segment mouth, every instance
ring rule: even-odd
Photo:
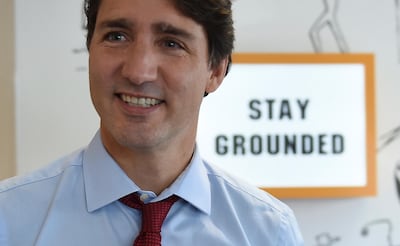
[[[131,106],[146,108],[152,107],[162,103],[162,100],[154,99],[156,98],[138,97],[131,96],[124,94],[120,94],[119,96],[122,101]]]

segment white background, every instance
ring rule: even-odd
[[[81,0],[75,0],[16,0],[16,70],[17,150],[18,172],[24,173],[42,166],[55,159],[88,143],[98,127],[98,119],[93,109],[89,97],[86,66],[87,53],[79,51],[84,47],[84,33],[81,29]],[[387,241],[388,227],[387,221],[391,222],[393,227],[392,236],[393,244],[400,245],[400,200],[395,186],[394,171],[400,160],[400,140],[395,140],[387,147],[378,152],[378,195],[374,197],[342,199],[285,200],[295,211],[308,246],[336,245],[361,246],[389,245]],[[398,11],[394,0],[339,0],[337,18],[350,52],[359,53],[374,53],[376,58],[377,133],[379,137],[400,125],[399,107],[400,103],[400,63],[396,18]],[[324,10],[324,0],[235,0],[234,6],[237,36],[236,52],[314,52],[308,33],[312,25]],[[326,26],[320,32],[324,52],[341,52],[330,29]],[[373,222],[366,237],[361,234],[362,229]]]

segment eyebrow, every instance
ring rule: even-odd
[[[99,23],[99,28],[116,28],[131,29],[134,25],[134,23],[124,18],[120,18],[118,19],[114,19],[102,21],[103,22]]]
[[[152,28],[155,33],[164,34],[168,34],[176,36],[179,36],[183,38],[189,39],[193,39],[195,38],[193,34],[188,31],[185,30],[185,29],[177,27],[169,23],[163,22],[159,22],[154,24],[153,24]]]
[[[151,25],[151,27],[153,32],[159,34],[168,34],[188,39],[194,39],[194,35],[188,31],[182,28],[174,26],[175,25],[165,22],[157,22]],[[100,29],[109,28],[133,29],[135,28],[135,23],[125,18],[117,18],[119,19],[115,19],[105,20],[98,24]]]

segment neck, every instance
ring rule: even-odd
[[[182,173],[189,163],[192,157],[194,150],[195,143],[194,141],[190,144],[168,144],[168,146],[164,148],[138,149],[126,148],[116,144],[112,144],[104,145],[109,153],[131,180],[143,190],[152,191],[158,195],[175,181],[178,176]]]
[[[117,161],[122,168],[131,180],[133,180],[141,189],[145,190],[152,191],[158,195],[175,181],[178,176],[182,173],[189,163],[193,154],[193,148],[184,151],[180,150],[171,155],[171,151],[164,155],[161,153],[149,153],[145,154],[142,152],[134,152],[125,158],[121,158]]]

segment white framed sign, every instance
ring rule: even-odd
[[[218,90],[204,99],[200,115],[198,136],[197,141],[201,152],[206,160],[260,187],[281,198],[318,197],[341,197],[375,195],[376,191],[375,168],[376,161],[375,138],[374,60],[371,54],[234,54],[232,69]]]

